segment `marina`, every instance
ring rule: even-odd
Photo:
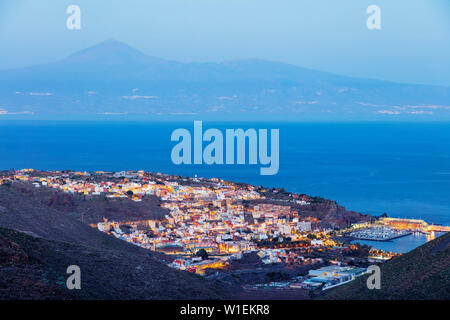
[[[360,240],[379,241],[390,241],[402,237],[412,234],[410,231],[393,229],[389,227],[381,226],[375,226],[368,228],[354,231],[349,233],[349,237]]]

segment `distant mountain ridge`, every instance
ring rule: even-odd
[[[110,39],[88,48],[76,52],[70,55],[62,61],[66,62],[81,63],[93,63],[93,62],[101,64],[122,64],[134,61],[136,62],[147,63],[163,62],[165,60],[148,56],[137,50],[123,43]]]
[[[181,114],[192,114],[215,117],[229,116],[238,118],[244,115],[253,116],[291,118],[313,115],[319,118],[336,117],[340,118],[377,117],[385,118],[410,117],[417,118],[450,117],[450,88],[446,87],[396,83],[385,81],[341,76],[282,63],[254,59],[231,61],[220,63],[184,63],[151,57],[123,43],[113,40],[108,40],[75,53],[62,60],[48,64],[25,68],[0,71],[0,115],[14,114],[43,115],[69,115],[128,114],[158,116]]]

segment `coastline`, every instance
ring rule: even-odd
[[[437,224],[450,225],[450,200],[444,192],[450,188],[448,160],[450,147],[448,126],[422,123],[289,123],[276,123],[280,130],[280,169],[278,175],[261,177],[257,167],[249,165],[236,166],[214,165],[173,165],[170,160],[171,147],[170,134],[176,128],[191,124],[188,120],[182,122],[168,122],[158,123],[117,121],[111,122],[59,122],[55,124],[36,121],[9,123],[0,129],[0,169],[33,167],[48,170],[68,169],[94,171],[98,170],[115,171],[135,169],[158,172],[168,172],[181,176],[199,176],[209,178],[215,177],[233,181],[244,181],[253,185],[263,185],[335,200],[348,209],[377,216],[385,212],[390,216],[423,219]],[[248,123],[236,122],[232,127],[274,127],[268,122]],[[423,133],[426,144],[421,143],[420,153],[411,152],[417,148],[415,138],[418,132]],[[212,126],[223,129],[232,125],[215,123],[204,123],[205,128]],[[150,140],[150,134],[159,138]]]

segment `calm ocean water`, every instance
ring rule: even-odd
[[[251,123],[225,123],[203,122],[204,130],[212,127],[224,130],[228,128],[280,128],[280,172],[274,176],[259,176],[259,166],[175,165],[171,162],[170,153],[174,144],[170,140],[171,132],[177,128],[187,128],[192,132],[193,122],[162,123],[150,122],[55,122],[33,121],[1,121],[0,126],[0,169],[16,168],[92,170],[115,170],[142,169],[150,171],[192,176],[215,177],[261,185],[283,187],[290,191],[320,196],[335,200],[349,209],[365,213],[378,214],[385,212],[390,216],[422,218],[429,222],[450,225],[450,125],[445,123]]]
[[[380,250],[390,251],[398,253],[405,253],[410,251],[423,244],[440,236],[445,233],[435,233],[435,237],[433,238],[429,236],[419,233],[415,233],[410,235],[389,241],[381,241],[359,240],[355,240],[351,242],[355,243],[366,244],[376,249],[382,249]]]

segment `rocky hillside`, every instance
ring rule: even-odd
[[[146,255],[118,250],[100,250],[90,247],[33,237],[18,231],[0,228],[0,299],[182,299],[188,297],[192,299],[219,299],[229,297],[225,288],[216,283],[190,273],[177,271],[168,267]],[[70,290],[66,288],[67,275],[66,270],[69,265],[79,265],[81,272],[81,290]]]
[[[301,205],[294,201],[292,194],[283,189],[266,189],[259,187],[258,191],[267,199],[259,200],[248,200],[244,202],[250,205],[254,205],[260,203],[268,203],[291,206],[295,210],[299,212],[300,216],[305,217],[314,217],[321,221],[322,226],[329,227],[335,227],[340,228],[347,227],[354,223],[369,221],[374,218],[367,214],[362,214],[354,211],[350,211],[340,205],[335,201],[326,199],[319,197],[314,197],[303,195],[308,201],[309,205]]]
[[[449,119],[449,104],[450,88],[446,87],[396,83],[385,81],[347,77],[313,70],[283,63],[254,59],[226,61],[219,63],[182,63],[148,56],[121,42],[109,40],[75,53],[63,60],[38,66],[0,71],[0,110],[6,114],[23,114],[29,118],[54,116],[61,117],[85,116],[96,117],[100,115],[123,114],[140,118],[156,119],[169,118],[182,113],[184,121],[186,115],[195,114],[205,118],[220,120],[246,117],[268,120],[278,119],[282,120],[329,119],[415,119],[422,116],[426,119]]]
[[[354,223],[358,223],[363,221],[367,221],[371,219],[371,215],[364,215],[360,213],[352,211],[346,210],[346,208],[340,205],[335,201],[323,199],[319,198],[318,200],[312,201],[310,205],[306,206],[299,206],[300,213],[305,217],[309,216],[318,218],[320,220],[324,223],[332,227],[344,227],[349,226]]]
[[[0,227],[15,229],[33,236],[58,241],[84,245],[103,250],[108,250],[139,251],[139,248],[101,232],[82,222],[79,215],[75,212],[69,212],[58,210],[44,203],[46,198],[36,198],[34,194],[29,194],[18,188],[14,184],[10,186],[0,186]]]

